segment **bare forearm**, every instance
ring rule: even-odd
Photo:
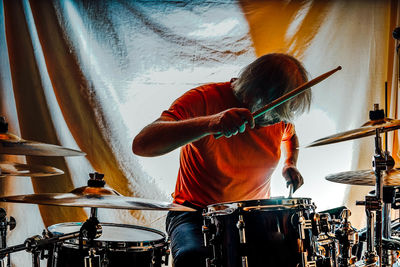
[[[220,133],[228,138],[239,133],[244,133],[247,122],[251,128],[254,127],[254,119],[250,111],[245,108],[231,108],[215,114],[177,121],[171,119],[167,117],[161,117],[157,120],[144,128],[134,139],[132,145],[133,153],[142,156],[156,156],[164,154],[189,143],[211,134]]]
[[[132,149],[135,154],[142,156],[156,156],[165,154],[179,147],[200,139],[201,138],[211,133],[209,126],[209,117],[198,117],[196,118],[180,121],[162,120],[158,120],[145,127],[134,139],[132,145]]]
[[[286,155],[285,162],[286,165],[291,165],[296,166],[299,152],[298,148],[299,146],[299,142],[296,134],[292,136],[292,138],[284,143],[285,155]]]

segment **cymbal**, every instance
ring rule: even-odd
[[[8,133],[0,133],[0,154],[20,155],[39,156],[82,156],[86,155],[86,153],[76,150],[71,149],[56,145],[43,143],[32,141],[25,140],[13,134],[6,132]]]
[[[0,177],[11,176],[24,176],[43,177],[47,176],[60,175],[64,173],[63,171],[56,168],[42,165],[38,165],[26,164],[12,162],[4,161],[5,162],[0,162]]]
[[[353,185],[359,185],[374,186],[376,182],[376,176],[372,170],[363,170],[359,171],[352,171],[342,172],[334,174],[331,174],[325,177],[326,180],[338,183]],[[384,186],[400,186],[400,169],[395,168],[388,171],[382,171],[382,180]]]
[[[400,128],[400,120],[396,120],[388,118],[385,118],[380,120],[372,120],[365,123],[359,128],[332,135],[315,141],[305,147],[313,147],[318,146],[335,143],[349,140],[370,136],[375,134],[376,129],[380,129],[382,133],[395,130]]]
[[[34,204],[59,206],[80,207],[103,208],[138,210],[164,210],[187,211],[195,211],[194,209],[178,204],[154,200],[131,197],[125,197],[113,189],[106,187],[97,187],[83,186],[85,187],[80,187],[73,190],[69,193],[53,193],[31,194],[26,195],[4,196],[0,197],[0,202],[27,203]]]

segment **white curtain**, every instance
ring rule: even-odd
[[[369,120],[368,113],[374,102],[384,107],[384,83],[389,79],[391,100],[395,98],[397,87],[394,40],[390,35],[399,18],[398,1],[222,1],[79,1],[69,0],[39,1],[2,1],[0,7],[0,110],[10,123],[10,131],[26,139],[40,138],[40,129],[30,133],[30,128],[50,123],[54,139],[40,140],[82,150],[87,153],[87,157],[65,158],[67,186],[55,185],[60,182],[57,177],[40,182],[35,178],[33,185],[27,179],[9,177],[1,181],[2,193],[6,195],[51,192],[52,188],[58,192],[67,192],[76,187],[86,185],[88,173],[94,171],[105,173],[108,185],[127,195],[157,200],[170,201],[177,174],[179,150],[156,158],[144,158],[133,155],[131,151],[131,139],[146,125],[154,120],[182,93],[202,83],[224,81],[236,76],[241,68],[262,54],[272,52],[286,52],[294,55],[303,61],[312,78],[341,65],[343,69],[313,88],[313,103],[311,111],[296,121],[296,128],[302,145],[298,166],[306,182],[294,197],[311,197],[320,211],[346,204],[353,211],[352,222],[357,227],[362,227],[364,207],[354,207],[355,200],[362,200],[371,187],[351,187],[326,181],[324,176],[341,171],[371,169],[371,159],[374,151],[371,137],[311,149],[303,147],[316,139],[357,127]],[[5,206],[8,214],[16,217],[19,226],[8,236],[10,244],[18,244],[31,235],[40,234],[44,227],[59,222],[83,220],[87,211],[63,212],[64,208],[57,209],[57,215],[52,209],[45,207],[38,209],[36,205],[10,204]],[[164,231],[165,211],[134,212],[100,209],[99,216],[101,221],[141,225]],[[36,84],[23,83],[26,67],[15,51],[26,53],[36,65]],[[284,196],[288,194],[278,168],[274,174],[272,196]],[[36,116],[37,123],[29,123],[27,115],[38,105],[46,106],[48,116]],[[12,259],[15,266],[23,266],[29,259],[29,253],[21,253]],[[33,87],[43,93],[43,102],[35,102],[34,98],[27,100]],[[17,37],[26,34],[31,47],[23,46]],[[395,103],[390,102],[391,117],[396,118]],[[25,19],[26,27],[17,20],[16,13]],[[24,163],[24,157],[7,157]],[[34,158],[33,162],[37,163],[43,160]],[[48,127],[43,127],[43,132],[49,132]]]

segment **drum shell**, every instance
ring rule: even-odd
[[[302,252],[306,252],[309,256],[312,252],[311,230],[304,230],[305,238],[301,240],[299,234],[299,217],[302,216],[308,220],[311,213],[311,205],[279,206],[272,205],[271,200],[261,200],[257,201],[249,201],[241,202],[236,206],[243,206],[232,210],[227,214],[220,211],[208,213],[208,217],[210,221],[215,234],[214,239],[211,243],[216,254],[214,261],[218,263],[216,266],[227,267],[242,267],[242,262],[241,256],[247,256],[248,266],[302,266]],[[239,231],[237,225],[240,218],[239,215],[243,216],[246,244],[240,244]]]
[[[127,235],[134,234],[138,231],[143,235],[143,233],[148,233],[153,236],[151,240],[133,241],[118,241],[121,236],[115,236],[111,238],[105,239],[94,240],[94,245],[96,248],[96,255],[99,255],[103,265],[107,261],[109,267],[126,266],[161,267],[167,255],[168,247],[165,234],[157,230],[145,227],[121,224],[101,223],[104,232],[111,228],[117,228],[127,232]],[[58,243],[54,247],[47,264],[48,267],[84,267],[84,259],[88,254],[89,245],[86,239],[83,240],[83,249],[79,249],[79,242],[77,238]],[[57,232],[57,225],[49,226],[49,231],[56,235],[59,234],[66,234]],[[81,223],[67,223],[59,225],[70,225],[75,229],[77,225],[81,225]],[[154,235],[158,236],[155,240]]]

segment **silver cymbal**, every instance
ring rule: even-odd
[[[375,134],[376,129],[380,129],[382,133],[395,130],[400,128],[400,120],[396,120],[388,118],[378,120],[372,120],[365,123],[359,128],[332,135],[324,138],[318,139],[305,147],[313,147],[318,146],[335,143],[360,138],[373,135]]]
[[[137,210],[164,210],[187,211],[195,211],[194,209],[178,204],[154,200],[131,197],[125,197],[113,189],[106,187],[97,187],[83,186],[85,187],[80,187],[73,190],[69,193],[53,193],[31,194],[26,195],[4,196],[0,197],[0,202],[27,203],[33,204],[61,206],[80,207],[104,208]]]
[[[325,177],[325,179],[332,182],[353,185],[359,185],[374,186],[376,182],[376,176],[372,170],[363,170],[359,171],[350,171],[342,172],[334,174],[331,174]],[[400,169],[393,169],[388,171],[382,171],[382,180],[384,186],[400,186]]]
[[[61,146],[25,140],[13,134],[6,132],[8,133],[0,133],[0,154],[18,155],[41,156],[83,156],[87,154],[84,152],[67,148]]]
[[[47,176],[60,175],[64,173],[62,170],[53,167],[41,165],[26,164],[4,161],[0,163],[0,177],[11,176],[24,176],[43,177]]]

